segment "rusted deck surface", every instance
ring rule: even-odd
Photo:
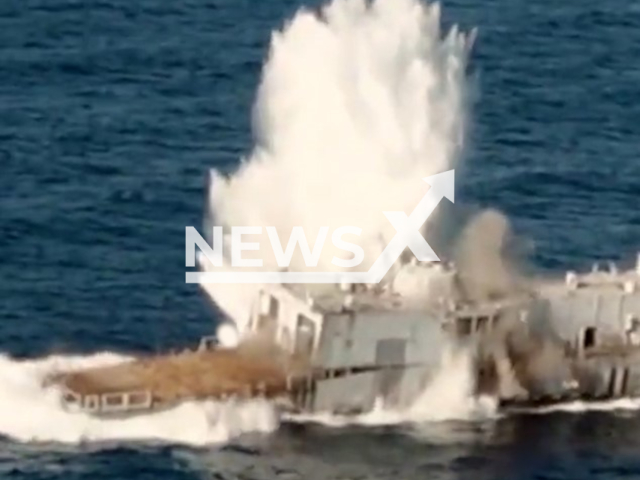
[[[239,348],[232,350],[201,351],[144,358],[109,367],[95,368],[58,375],[48,379],[49,383],[59,384],[80,395],[104,394],[134,391],[150,391],[155,402],[170,402],[187,398],[204,398],[235,394],[253,396],[263,387],[266,395],[271,396],[281,394],[287,389],[287,375],[303,375],[306,368],[303,361],[284,356],[274,351],[257,351]]]

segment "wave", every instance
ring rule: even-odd
[[[188,402],[169,410],[127,418],[113,419],[98,418],[84,413],[67,412],[62,406],[61,393],[56,387],[43,388],[43,380],[48,376],[57,372],[114,364],[127,361],[128,357],[110,353],[103,353],[82,357],[51,356],[35,360],[17,360],[0,355],[0,434],[21,442],[57,442],[74,444],[88,442],[149,440],[194,445],[222,444],[246,432],[269,432],[278,428],[279,422],[275,407],[267,401],[259,400],[244,402]]]

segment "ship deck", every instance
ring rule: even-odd
[[[234,395],[249,397],[261,395],[272,396],[286,392],[291,377],[304,375],[306,367],[302,360],[288,358],[271,351],[258,352],[247,349],[239,349],[227,350],[220,349],[211,351],[190,351],[182,353],[143,358],[108,367],[92,368],[80,371],[58,374],[47,379],[46,383],[59,385],[72,394],[80,397],[97,396],[101,397],[129,392],[147,392],[154,404],[167,404],[188,399],[218,398]]]

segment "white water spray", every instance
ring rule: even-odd
[[[126,361],[128,358],[112,354],[100,354],[86,357],[66,357],[54,356],[34,361],[19,361],[0,355],[0,435],[24,442],[51,442],[78,443],[87,441],[148,440],[197,445],[225,443],[243,433],[250,432],[269,432],[278,427],[278,420],[274,407],[265,401],[256,401],[239,403],[201,402],[185,403],[171,410],[123,419],[103,419],[80,413],[69,412],[63,409],[60,392],[54,388],[45,388],[41,385],[46,377],[56,372],[114,364]]]
[[[289,418],[294,421],[310,421],[336,427],[351,425],[385,425],[408,424],[418,427],[423,424],[453,420],[470,420],[495,418],[497,414],[497,401],[489,396],[474,397],[474,384],[472,358],[469,350],[453,349],[446,349],[436,373],[425,389],[409,407],[400,409],[385,408],[381,401],[371,412],[357,416],[341,416],[330,414],[295,415]]]
[[[475,397],[475,378],[472,354],[468,351],[451,349],[445,351],[438,371],[428,386],[407,411],[407,417],[415,422],[426,421],[437,421],[457,419],[469,419],[486,418],[494,416],[497,410],[497,404],[496,399],[488,396]]]
[[[411,211],[428,188],[421,178],[453,168],[461,155],[466,117],[465,65],[469,44],[468,39],[454,28],[444,39],[440,28],[440,9],[438,5],[426,5],[418,0],[335,0],[318,13],[300,11],[283,31],[274,33],[255,108],[256,144],[250,157],[231,178],[227,179],[213,171],[210,202],[215,223],[230,226],[275,226],[285,246],[294,226],[302,226],[312,247],[321,226],[355,226],[362,229],[361,238],[350,238],[365,249],[365,266],[377,257],[396,231],[382,213],[389,210]],[[330,260],[341,251],[331,251],[327,242],[318,266],[324,270],[335,269]],[[304,263],[294,256],[291,269],[305,270]],[[268,263],[270,255],[264,251],[261,257]]]

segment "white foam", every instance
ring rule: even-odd
[[[265,433],[275,431],[281,423],[275,405],[263,400],[244,402],[188,402],[170,410],[122,419],[102,419],[85,414],[66,411],[62,406],[60,393],[54,388],[42,387],[43,380],[52,373],[96,366],[104,366],[127,361],[127,357],[109,353],[103,353],[84,357],[52,356],[35,360],[16,360],[0,355],[0,434],[22,442],[53,442],[70,443],[113,441],[162,441],[196,446],[227,443],[243,434],[252,432]],[[497,419],[499,415],[495,399],[488,397],[475,398],[471,392],[472,381],[468,354],[458,353],[444,356],[441,369],[411,407],[400,410],[386,409],[380,401],[371,412],[362,415],[346,416],[323,413],[284,416],[287,421],[321,423],[330,427],[363,426],[388,426],[399,425],[411,428],[411,434],[426,435],[433,441],[434,435],[447,436],[441,432],[433,430],[434,426],[454,420],[472,421]],[[578,413],[588,411],[635,411],[640,409],[640,399],[620,399],[600,402],[573,402],[526,410],[530,414],[543,414],[561,411]]]
[[[440,368],[425,390],[406,412],[407,418],[414,422],[429,421],[458,420],[469,420],[489,418],[495,416],[497,411],[497,400],[489,396],[482,396],[478,397],[474,395],[475,383],[472,364],[472,358],[469,352],[464,350],[445,350]]]
[[[111,441],[155,440],[194,445],[217,444],[225,443],[244,433],[253,432],[270,432],[277,429],[280,421],[274,404],[261,400],[240,403],[228,402],[188,402],[170,410],[122,419],[102,419],[86,414],[69,412],[62,407],[60,391],[52,387],[43,387],[44,379],[54,373],[126,362],[130,357],[109,353],[101,353],[88,356],[54,356],[33,360],[16,360],[6,356],[0,356],[0,433],[19,441],[30,442],[54,441],[68,443]],[[401,411],[385,409],[381,402],[371,413],[355,416],[343,416],[328,414],[294,415],[285,418],[297,422],[318,422],[337,427],[352,425],[365,425],[370,426],[425,423],[453,419],[472,419],[489,416],[495,412],[495,405],[486,399],[474,400],[470,393],[471,377],[468,355],[459,353],[444,356],[440,371],[414,405]]]
[[[374,409],[366,414],[353,416],[342,416],[325,413],[290,416],[291,420],[301,422],[315,422],[334,427],[342,427],[350,425],[360,425],[379,426],[405,424],[417,425],[452,420],[476,420],[497,418],[497,399],[487,396],[477,397],[473,395],[474,384],[471,363],[471,357],[467,351],[459,350],[447,350],[443,357],[439,369],[425,389],[409,407],[401,409],[385,408],[382,401],[378,401]]]
[[[632,411],[640,410],[640,398],[619,398],[619,399],[596,401],[577,401],[565,402],[547,406],[529,408],[518,410],[522,413],[533,414],[546,414],[558,412],[576,413],[591,412],[609,412]]]
[[[427,436],[432,440],[444,432],[433,430],[436,425],[453,421],[476,422],[491,421],[503,417],[504,413],[499,411],[497,398],[485,395],[477,397],[473,395],[473,382],[471,356],[465,351],[449,350],[444,354],[440,368],[432,380],[411,406],[403,409],[388,409],[379,401],[372,411],[362,415],[344,416],[327,413],[293,415],[287,418],[295,422],[312,422],[338,428],[355,425],[366,426],[381,426],[402,425],[411,429],[412,435]],[[597,401],[572,401],[541,407],[522,408],[511,412],[521,414],[548,414],[558,412],[576,413],[593,412],[626,412],[640,410],[640,398],[621,398],[621,399]]]
[[[69,412],[62,408],[60,392],[53,388],[44,388],[41,383],[49,375],[56,372],[96,366],[103,366],[126,361],[127,357],[106,353],[82,357],[53,356],[36,360],[20,361],[0,355],[0,433],[16,440],[26,442],[51,442],[76,443],[90,441],[149,440],[198,445],[225,443],[243,433],[252,432],[270,432],[278,427],[278,419],[274,407],[266,401],[235,402],[189,402],[167,411],[123,419],[103,419],[80,413]]]
[[[497,398],[485,395],[478,397],[473,395],[473,381],[470,355],[464,351],[447,351],[443,357],[440,368],[433,379],[410,407],[402,409],[388,409],[379,401],[372,411],[362,415],[346,416],[323,413],[295,415],[287,417],[290,421],[319,423],[336,429],[355,425],[364,426],[390,426],[397,425],[405,427],[411,435],[431,441],[457,437],[457,433],[445,427],[452,422],[479,422],[485,423],[504,417],[504,413],[499,411]],[[560,412],[574,413],[595,412],[627,412],[640,410],[640,398],[621,398],[621,399],[598,401],[572,401],[543,407],[521,408],[511,414],[534,414],[539,415]]]

